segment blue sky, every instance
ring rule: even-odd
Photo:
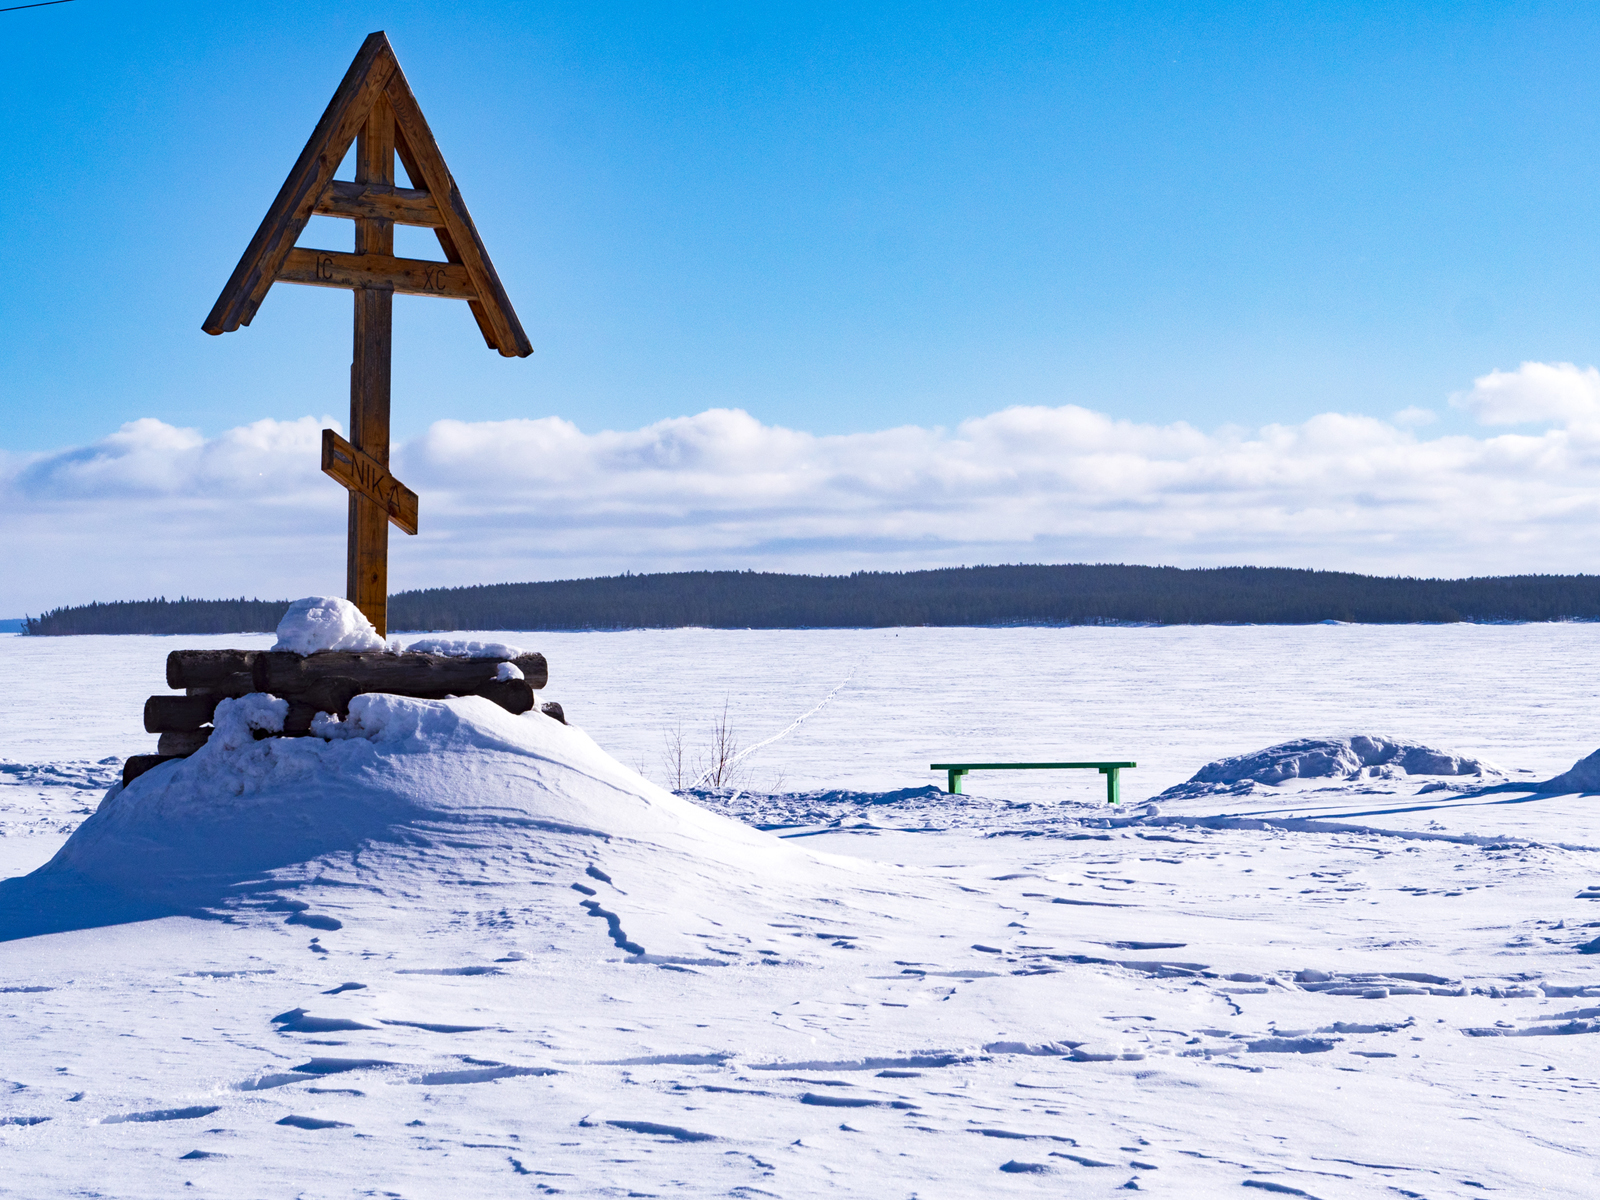
[[[424,534],[394,544],[394,587],[691,567],[841,570],[1001,561],[1249,562],[1418,574],[1600,570],[1600,373],[1600,145],[1600,10],[1570,5],[711,5],[275,4],[129,6],[79,0],[0,16],[7,219],[0,223],[0,495],[12,579],[0,583],[0,610],[161,593],[291,595],[342,590],[342,492],[315,472],[316,427],[346,416],[351,300],[344,292],[277,284],[249,329],[212,339],[198,328],[359,45],[372,29],[387,30],[537,351],[520,362],[487,351],[462,303],[403,296],[396,304],[395,453],[422,497]],[[315,219],[300,244],[348,249],[349,223]],[[399,253],[435,257],[425,231],[399,230]]]
[[[344,411],[348,296],[279,284],[250,329],[213,340],[198,326],[365,33],[388,30],[538,351],[529,362],[505,362],[483,348],[462,305],[411,298],[397,305],[396,435],[418,433],[431,419],[560,415],[593,432],[726,406],[816,433],[952,423],[1015,403],[1076,403],[1137,420],[1262,424],[1331,410],[1376,413],[1437,404],[1481,373],[1527,360],[1596,360],[1598,79],[1591,66],[1600,13],[1569,5],[877,5],[71,4],[0,15],[10,67],[0,80],[12,214],[0,229],[10,286],[0,291],[0,363],[9,450],[43,450],[87,441],[139,416],[218,431],[247,420]],[[301,240],[343,247],[347,222]]]

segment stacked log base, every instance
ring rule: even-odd
[[[123,785],[153,767],[197,751],[209,737],[213,714],[221,700],[262,692],[289,701],[283,736],[305,736],[318,711],[347,717],[351,699],[363,693],[387,693],[428,700],[468,695],[484,696],[516,715],[534,708],[534,691],[548,682],[546,658],[534,652],[509,660],[497,658],[459,658],[420,653],[352,652],[327,651],[307,656],[278,651],[217,650],[213,651],[174,651],[167,659],[167,686],[185,691],[183,695],[154,695],[147,700],[144,712],[145,730],[160,735],[157,754],[132,756],[124,764]],[[510,661],[524,677],[503,680],[498,678],[505,661]],[[565,720],[557,704],[544,706],[556,720]]]

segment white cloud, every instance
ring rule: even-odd
[[[184,496],[199,498],[278,497],[284,485],[303,476],[302,459],[319,454],[321,428],[341,426],[324,416],[322,423],[309,416],[293,421],[261,420],[207,440],[196,430],[175,428],[151,417],[134,421],[93,445],[33,459],[19,472],[13,486],[33,499],[87,500],[99,496],[122,499]]]
[[[1434,423],[1437,419],[1437,415],[1433,410],[1417,406],[1410,406],[1393,414],[1391,421],[1399,427],[1412,428]]]
[[[1600,416],[1600,370],[1590,367],[1581,369],[1571,363],[1524,362],[1515,372],[1495,370],[1474,380],[1473,389],[1451,396],[1451,405],[1471,412],[1481,423],[1490,425],[1547,422],[1574,424],[1595,422]]]
[[[1598,372],[1562,365],[1529,364],[1484,376],[1457,403],[1491,422],[1540,418],[1557,424],[1538,433],[1421,438],[1401,422],[1329,412],[1299,424],[1203,432],[1186,424],[1142,425],[1073,406],[1008,408],[947,429],[908,427],[830,437],[764,425],[743,411],[718,409],[633,430],[587,434],[562,418],[475,423],[441,421],[394,451],[395,473],[421,495],[421,536],[392,535],[392,588],[711,567],[828,571],[1015,561],[1127,561],[1199,565],[1248,562],[1416,574],[1600,571]],[[318,420],[259,421],[210,439],[146,418],[86,448],[0,460],[9,567],[0,586],[0,616],[63,603],[164,594],[289,596],[343,590],[344,492],[318,470]]]

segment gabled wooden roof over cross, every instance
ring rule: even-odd
[[[392,299],[395,292],[466,300],[489,347],[508,357],[525,357],[533,351],[385,33],[369,35],[202,327],[214,336],[248,326],[275,281],[353,290],[355,305],[349,442],[330,429],[323,434],[322,469],[350,490],[346,595],[386,634],[387,524],[391,519],[409,534],[417,531],[417,496],[388,473]],[[300,248],[295,244],[312,214],[346,218],[355,221],[354,253]],[[395,257],[394,224],[433,228],[445,257],[443,262]],[[332,178],[353,143],[357,146],[355,181]],[[395,155],[403,165],[415,188],[395,187]]]

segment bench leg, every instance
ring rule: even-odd
[[[951,794],[962,794],[962,778],[967,772],[963,770],[951,770],[947,771],[948,779],[947,793]]]
[[[1107,790],[1107,803],[1111,805],[1120,805],[1119,768],[1111,767],[1109,768],[1100,768],[1101,773],[1106,776]]]

